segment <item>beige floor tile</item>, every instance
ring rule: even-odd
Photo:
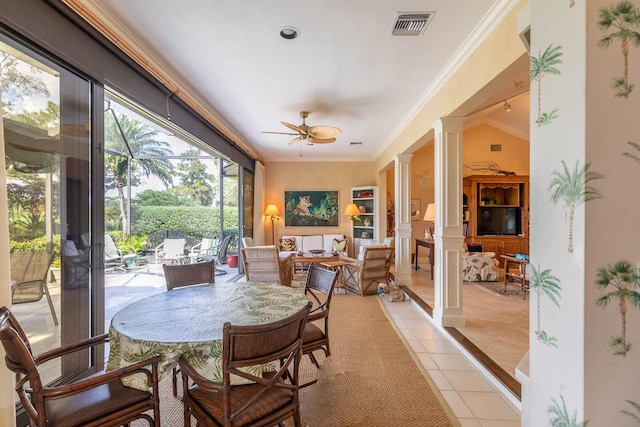
[[[461,352],[453,344],[448,341],[444,340],[426,340],[420,339],[419,341],[426,350],[427,352],[437,354],[458,354]]]
[[[435,362],[441,370],[458,370],[473,371],[477,370],[475,366],[471,364],[466,357],[460,354],[431,354],[430,356]]]
[[[431,369],[439,369],[438,366],[428,353],[417,353],[416,356],[420,361],[423,367],[428,370]]]
[[[457,418],[460,423],[461,427],[482,427],[482,426],[479,421],[473,418]]]
[[[430,369],[426,370],[439,390],[443,391],[444,390],[454,390],[454,387],[452,386],[444,375],[443,372],[437,369]]]
[[[478,392],[461,392],[459,394],[467,406],[472,412],[477,419],[498,420],[511,420],[516,421],[520,420],[520,412],[502,395],[498,393]]]
[[[462,391],[498,392],[490,383],[483,374],[478,371],[443,370],[442,373],[455,390]]]
[[[511,420],[478,420],[480,426],[483,427],[520,427],[522,423],[518,420],[519,421]]]
[[[474,414],[469,408],[459,394],[455,391],[442,391],[441,393],[447,402],[454,414],[458,418],[474,418]]]

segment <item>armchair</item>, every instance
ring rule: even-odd
[[[184,254],[185,238],[179,239],[166,239],[159,245],[155,249],[155,258],[157,263],[184,263],[186,258]]]
[[[463,256],[463,281],[498,281],[499,273],[498,267],[499,263],[495,256],[495,252],[466,252]]]
[[[242,260],[247,281],[266,283],[277,283],[287,286],[291,286],[292,276],[291,262],[292,254],[280,256],[278,249],[274,246],[255,246],[241,248]]]
[[[362,260],[341,256],[340,259],[348,264],[343,267],[343,277],[345,289],[358,293],[363,296],[369,294],[375,294],[379,283],[383,283],[388,285],[388,278],[393,247],[364,247],[363,252]]]

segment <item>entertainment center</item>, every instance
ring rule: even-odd
[[[463,215],[466,225],[465,242],[470,243],[482,243],[486,252],[495,252],[496,258],[503,262],[501,255],[529,252],[529,176],[503,175],[472,175],[463,178],[463,188],[464,198]]]

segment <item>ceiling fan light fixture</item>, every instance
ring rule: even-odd
[[[284,26],[280,31],[280,36],[285,39],[290,40],[297,38],[300,34],[299,30],[293,27],[289,26]]]

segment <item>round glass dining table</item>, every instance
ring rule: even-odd
[[[223,325],[227,322],[237,325],[252,325],[269,323],[288,317],[306,306],[309,302],[302,289],[273,284],[242,282],[225,283],[183,287],[144,298],[125,307],[113,316],[109,330],[110,346],[107,370],[117,369],[157,355],[164,357],[158,367],[160,380],[166,376],[181,356],[185,355],[200,374],[211,380],[221,381]],[[124,379],[123,384],[146,391],[146,378],[138,373]],[[259,374],[264,370],[273,370],[266,366],[255,366],[255,373]],[[242,382],[237,376],[236,383]]]

